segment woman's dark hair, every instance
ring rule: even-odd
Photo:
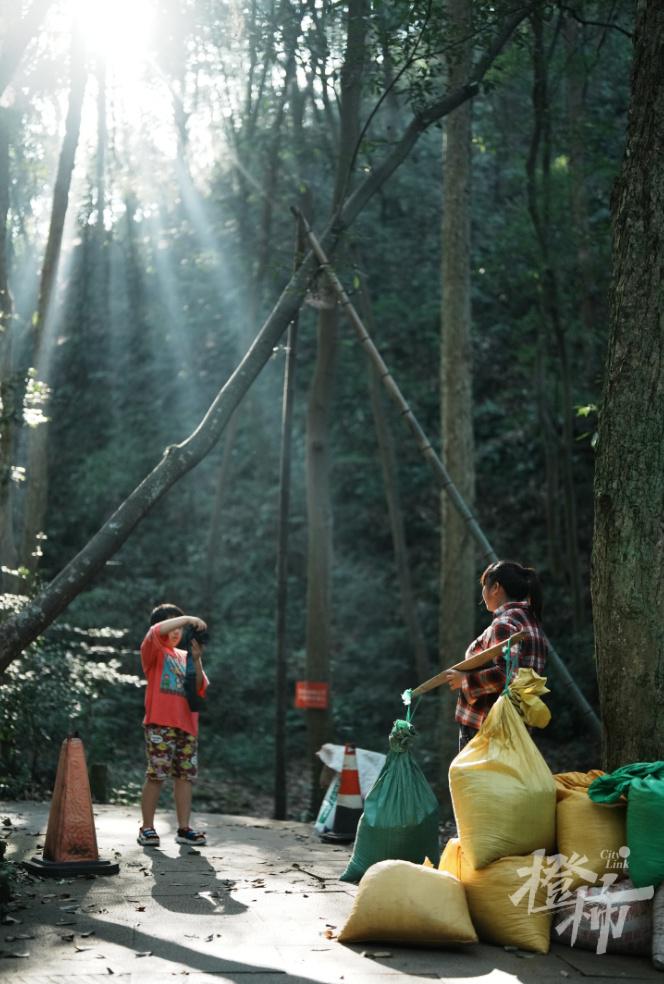
[[[496,583],[500,584],[509,599],[522,601],[527,600],[538,621],[542,619],[543,600],[541,583],[535,570],[512,561],[497,561],[487,567],[481,576],[480,583],[490,587]]]
[[[185,613],[177,606],[170,603],[162,603],[153,609],[150,616],[150,626],[151,626],[171,618],[182,616]]]

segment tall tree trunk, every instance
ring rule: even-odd
[[[217,583],[217,564],[222,542],[224,508],[229,487],[229,480],[233,450],[238,430],[239,412],[233,414],[226,429],[224,443],[216,479],[216,483],[205,554],[205,560],[200,595],[201,601],[200,606],[202,611],[211,611],[214,604],[215,590]]]
[[[542,265],[540,302],[544,319],[550,328],[558,357],[558,372],[561,390],[562,439],[561,444],[561,473],[563,497],[565,556],[571,599],[572,618],[575,631],[583,625],[584,610],[579,551],[573,461],[574,439],[574,416],[571,368],[566,331],[563,321],[558,280],[550,249],[550,111],[548,91],[548,59],[544,44],[544,22],[541,10],[537,10],[532,16],[534,41],[533,58],[533,81],[532,100],[534,115],[533,133],[526,168],[529,211],[535,232]],[[541,192],[538,188],[538,160],[541,165]]]
[[[537,337],[537,344],[535,374],[535,382],[537,398],[537,418],[543,446],[545,483],[544,498],[544,509],[546,518],[547,540],[550,571],[556,576],[563,575],[563,562],[561,554],[561,544],[562,538],[559,503],[560,497],[559,462],[560,456],[559,441],[551,416],[546,367],[546,347],[545,331],[539,329]]]
[[[299,323],[298,311],[288,328],[282,402],[281,441],[279,473],[279,499],[276,566],[276,633],[275,688],[275,768],[274,819],[287,819],[287,731],[286,726],[288,695],[288,663],[287,630],[289,516],[290,511],[292,424],[295,389],[296,358]],[[302,223],[297,220],[294,259],[294,270],[298,268],[305,254],[305,241]]]
[[[594,367],[596,360],[596,342],[601,313],[598,301],[597,273],[593,263],[592,238],[589,222],[586,186],[587,165],[584,126],[586,114],[586,72],[583,55],[583,32],[578,22],[571,17],[566,17],[563,23],[563,35],[566,51],[566,104],[569,133],[569,162],[571,215],[578,270],[577,287],[581,332],[580,348],[586,365]]]
[[[329,480],[330,463],[329,428],[336,351],[337,317],[336,301],[332,295],[329,308],[324,307],[319,316],[316,360],[308,403],[306,451],[307,461],[307,509],[308,531],[306,660],[307,680],[328,682],[330,673],[330,641],[331,607],[330,589],[332,558],[332,507]],[[343,204],[351,178],[351,169],[357,146],[368,13],[368,0],[350,0],[348,10],[347,40],[341,74],[340,133],[333,203],[333,212]],[[328,710],[310,709],[306,711],[309,759],[313,764],[316,751],[328,737],[330,715]],[[312,775],[311,806],[315,812],[321,793]]]
[[[57,278],[73,171],[80,132],[82,109],[86,80],[85,58],[79,39],[74,36],[71,53],[71,76],[68,109],[54,190],[48,238],[41,273],[38,302],[33,331],[33,364],[40,382],[48,388],[50,379],[50,333],[51,303]],[[46,420],[28,431],[28,444],[22,544],[22,563],[31,571],[37,567],[40,552],[36,537],[42,532],[46,509],[48,484],[47,437],[48,425]]]
[[[412,653],[412,669],[417,679],[422,681],[430,676],[432,666],[418,614],[412,579],[399,486],[395,443],[386,412],[381,379],[374,364],[369,359],[368,366],[370,399],[380,458],[397,576],[402,613]],[[372,335],[376,334],[371,299],[366,281],[363,277],[361,284],[362,316]]]
[[[12,493],[12,472],[16,442],[16,435],[20,420],[20,402],[17,398],[19,388],[14,374],[12,360],[13,304],[9,281],[8,230],[8,220],[10,197],[10,175],[9,156],[10,140],[8,111],[0,106],[0,566],[13,571],[17,565],[17,556],[13,522]],[[12,577],[3,573],[2,584],[8,588],[12,585]]]
[[[442,305],[440,371],[442,459],[462,496],[472,509],[474,502],[475,484],[472,388],[471,306],[470,285],[470,207],[472,110],[469,102],[447,117],[444,138],[444,172],[442,238]],[[474,543],[467,527],[444,492],[440,499],[441,521],[441,546],[439,643],[442,666],[459,660],[475,634],[476,573]],[[441,715],[441,768],[446,776],[449,761],[457,751],[457,727],[454,720],[455,694],[443,687]],[[447,10],[450,27],[455,38],[466,39],[472,34],[472,0],[447,0]],[[472,43],[461,39],[453,48],[448,58],[449,81],[452,88],[468,76],[472,59]]]
[[[664,7],[656,0],[647,0],[639,5],[634,40],[635,51],[627,145],[622,171],[614,192],[613,270],[609,344],[600,414],[595,481],[595,521],[592,566],[592,587],[596,656],[604,734],[604,765],[611,770],[627,762],[664,759],[664,717],[659,711],[664,702],[664,435],[664,269],[661,246],[664,236]]]

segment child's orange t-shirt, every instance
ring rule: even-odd
[[[172,648],[160,634],[157,626],[152,626],[142,642],[140,651],[143,671],[147,680],[144,725],[152,724],[167,727],[175,727],[194,736],[198,735],[198,724],[199,714],[190,709],[185,693],[184,685],[186,669],[186,651]],[[200,696],[205,696],[208,684],[208,678],[204,673],[202,685],[198,692]]]

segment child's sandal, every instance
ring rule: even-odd
[[[153,827],[144,827],[139,828],[139,832],[137,840],[140,845],[151,847],[160,847],[160,838],[156,831]]]
[[[203,832],[195,831],[189,827],[187,828],[179,828],[175,839],[177,843],[195,845],[206,845],[206,834]]]

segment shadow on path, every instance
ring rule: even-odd
[[[237,974],[238,980],[246,983],[248,974],[265,975],[279,975],[279,981],[287,981],[291,984],[321,984],[316,979],[289,974],[279,967],[263,966],[239,962],[216,956],[212,954],[199,952],[190,946],[174,941],[168,942],[132,927],[112,922],[93,919],[95,938],[100,941],[105,941],[125,947],[133,953],[151,954],[163,960],[167,960],[190,971],[208,974],[224,974],[224,981],[233,980]],[[152,968],[144,974],[146,980],[153,980],[170,971],[157,971]],[[141,970],[139,958],[135,970],[126,970],[127,964],[117,974],[132,973],[132,980]],[[75,974],[71,978],[75,982]]]
[[[196,896],[203,904],[202,914],[221,915],[237,915],[247,911],[248,907],[232,897],[231,893],[236,884],[235,879],[220,879],[214,867],[203,853],[187,845],[181,845],[178,858],[172,859],[154,848],[144,849],[144,853],[152,866],[152,897],[157,904],[170,911],[192,914],[192,896]],[[162,887],[185,887],[185,883],[180,881],[181,877],[186,879],[186,887],[191,889],[191,894],[185,896],[182,891],[171,895],[161,891]]]

